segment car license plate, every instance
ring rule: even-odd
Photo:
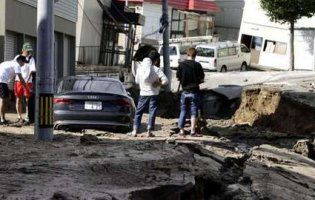
[[[98,101],[85,101],[85,110],[102,110],[102,102]]]

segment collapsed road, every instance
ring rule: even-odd
[[[315,173],[314,148],[315,144],[314,113],[314,94],[308,86],[297,91],[281,86],[258,86],[244,89],[234,112],[229,118],[225,116],[220,119],[205,119],[206,125],[202,129],[205,136],[201,138],[182,137],[175,135],[170,136],[170,130],[176,126],[176,116],[170,117],[173,111],[168,108],[161,111],[161,116],[157,120],[156,138],[149,139],[144,137],[130,138],[123,134],[117,134],[101,131],[89,130],[84,133],[72,133],[60,131],[56,132],[54,141],[50,143],[34,141],[31,127],[16,128],[12,127],[2,127],[0,134],[0,199],[96,199],[167,200],[232,199],[236,200],[269,199],[282,199],[289,200],[302,199],[311,200],[315,199]],[[207,93],[209,105],[213,105],[213,99],[212,93]],[[174,105],[167,100],[174,109]]]

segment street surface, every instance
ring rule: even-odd
[[[275,106],[282,102],[282,109],[299,108],[301,103],[303,110],[299,112],[280,112],[277,116],[281,116],[280,121],[285,125],[288,116],[292,115],[296,119],[305,119],[305,127],[294,126],[296,121],[291,119],[290,124],[298,130],[305,130],[306,136],[297,131],[293,133],[273,131],[267,126],[249,126],[245,123],[239,124],[235,123],[235,119],[207,120],[203,138],[182,137],[175,134],[171,136],[172,128],[176,127],[177,118],[169,119],[158,117],[156,121],[157,126],[154,132],[155,138],[145,138],[145,130],[147,115],[144,116],[142,133],[137,138],[129,137],[124,134],[120,134],[103,131],[89,130],[83,133],[74,133],[62,131],[55,131],[55,137],[53,142],[45,142],[35,141],[33,126],[20,127],[2,126],[0,132],[0,199],[103,199],[114,200],[118,199],[147,200],[186,199],[190,200],[213,199],[251,200],[256,199],[282,199],[291,200],[302,199],[311,200],[315,199],[315,161],[313,160],[315,132],[310,132],[315,118],[306,116],[315,116],[314,106],[315,73],[253,72],[206,73],[206,81],[201,88],[214,88],[221,84],[228,85],[248,85],[265,83],[264,87],[271,87],[278,90],[293,90],[300,91],[302,95],[298,94],[296,102],[293,97],[286,101],[281,101],[280,93],[275,92],[263,93],[256,96],[246,96],[239,113],[242,114],[248,112],[251,119],[261,116],[266,120],[265,107],[268,111],[279,110]],[[16,113],[11,113],[6,117],[11,121],[16,121]],[[250,114],[258,108],[262,109],[262,113]],[[301,117],[294,114],[306,115]]]
[[[293,85],[305,81],[311,81],[315,82],[315,72],[276,72],[272,71],[268,72],[262,71],[251,71],[241,72],[233,71],[225,73],[215,72],[205,72],[205,82],[201,86],[202,89],[212,89],[217,87],[220,85],[235,85],[244,86],[258,84],[276,84],[280,85],[282,84],[289,85]],[[172,71],[172,91],[177,91],[178,86],[178,82],[176,79],[176,71]]]

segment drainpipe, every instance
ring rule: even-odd
[[[313,70],[315,73],[315,29],[313,29],[313,38],[314,36],[313,43]]]
[[[54,21],[54,1],[48,0],[39,0],[37,8],[37,63],[36,92],[35,117],[35,135],[38,140],[47,141],[52,141],[53,137],[53,111],[54,77]]]

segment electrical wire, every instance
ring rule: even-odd
[[[85,11],[82,5],[79,0],[77,0],[77,2],[84,15],[85,15],[87,19],[92,26],[100,37],[101,37],[102,34],[100,33],[96,26],[92,21]]]

